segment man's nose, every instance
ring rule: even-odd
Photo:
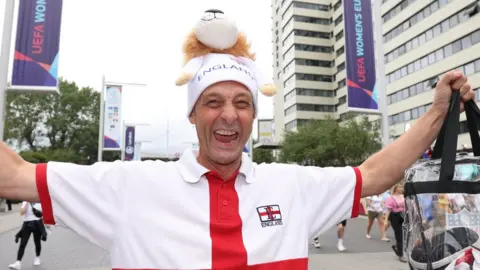
[[[238,118],[237,111],[234,105],[230,103],[228,103],[224,105],[223,110],[221,116],[228,124],[231,124],[238,119]]]

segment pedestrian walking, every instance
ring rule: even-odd
[[[368,218],[367,229],[366,237],[371,240],[371,229],[376,219],[379,227],[380,232],[381,236],[381,240],[386,242],[390,241],[386,236],[384,224],[384,202],[383,198],[379,195],[373,195],[375,196],[370,196],[366,198],[367,208],[367,214]]]
[[[386,237],[387,232],[391,225],[386,216],[386,214],[388,210],[386,206],[385,205],[386,199],[391,196],[391,192],[389,191],[392,189],[390,189],[386,191],[381,195],[381,197],[383,201],[383,213],[382,211],[383,216],[384,226],[384,231]]]
[[[7,207],[7,211],[12,211],[12,201],[7,199],[6,201]]]
[[[392,248],[397,256],[398,256],[400,261],[405,262],[407,261],[404,255],[403,242],[403,226],[404,218],[405,204],[403,194],[403,188],[399,185],[397,185],[393,188],[392,195],[386,200],[385,204],[387,208],[387,218],[390,222],[395,236],[396,244],[392,246]]]
[[[17,254],[17,261],[9,265],[9,269],[19,270],[21,269],[22,261],[25,251],[27,244],[32,234],[33,238],[35,247],[35,254],[36,256],[33,263],[34,266],[39,266],[41,263],[40,258],[42,245],[41,244],[41,240],[46,241],[46,237],[47,235],[42,220],[42,209],[40,203],[31,203],[24,201],[21,206],[20,213],[23,217],[23,223],[20,231],[16,234],[15,238],[15,242],[20,242]]]
[[[343,220],[341,223],[337,224],[337,238],[338,240],[337,245],[337,249],[341,252],[347,251],[344,245],[344,240],[345,228],[347,224],[347,220]],[[318,235],[313,241],[313,246],[316,248],[321,248],[321,244],[319,240],[319,239]]]

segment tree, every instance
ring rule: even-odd
[[[60,79],[59,84],[59,93],[48,95],[40,93],[24,93],[8,92],[7,99],[5,130],[5,139],[11,144],[16,145],[19,149],[24,150],[23,154],[30,159],[39,160],[42,156],[48,160],[64,161],[87,164],[97,161],[98,134],[100,99],[100,93],[88,87],[80,88],[73,82]],[[106,153],[107,157],[115,158],[117,153]],[[41,154],[34,154],[36,152],[41,152]]]
[[[258,149],[254,149],[253,154],[253,161],[258,164],[265,163],[272,163],[276,160],[275,159],[273,155],[273,150],[267,149],[260,149],[256,148]],[[258,142],[254,140],[253,142],[253,146],[254,145]]]
[[[313,120],[309,123],[298,127],[298,132],[287,132],[282,143],[280,158],[281,162],[293,163],[326,167],[329,166],[335,166],[358,165],[371,155],[381,148],[378,123],[369,121],[366,116],[359,121],[351,119],[341,124],[332,119],[318,120]]]

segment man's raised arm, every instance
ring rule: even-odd
[[[419,119],[415,123],[409,130],[394,142],[366,160],[359,168],[362,175],[362,197],[380,194],[398,182],[403,178],[405,170],[409,168],[435,140],[440,130],[448,110],[451,97],[453,91],[459,91],[463,102],[473,99],[475,94],[467,82],[467,77],[463,75],[460,71],[453,71],[445,74],[438,83],[436,87],[434,100],[431,108]]]
[[[22,159],[22,157],[16,153],[4,143],[0,141],[0,198],[5,198],[24,201],[38,202],[39,200],[36,184],[36,168],[35,164],[30,163]]]
[[[40,202],[42,206],[43,218],[43,223],[64,226],[84,237],[93,243],[105,249],[111,247],[124,216],[128,187],[128,179],[139,177],[139,181],[145,177],[142,173],[148,174],[150,168],[156,164],[162,169],[162,163],[146,163],[136,162],[124,163],[119,161],[115,162],[99,162],[92,165],[79,165],[71,163],[53,162],[33,164],[24,160],[4,143],[0,141],[0,197],[32,202]]]

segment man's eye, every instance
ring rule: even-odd
[[[207,105],[212,106],[217,106],[221,103],[217,100],[211,100],[207,102]]]
[[[238,101],[237,104],[242,107],[249,107],[251,105],[250,102],[246,101]]]

